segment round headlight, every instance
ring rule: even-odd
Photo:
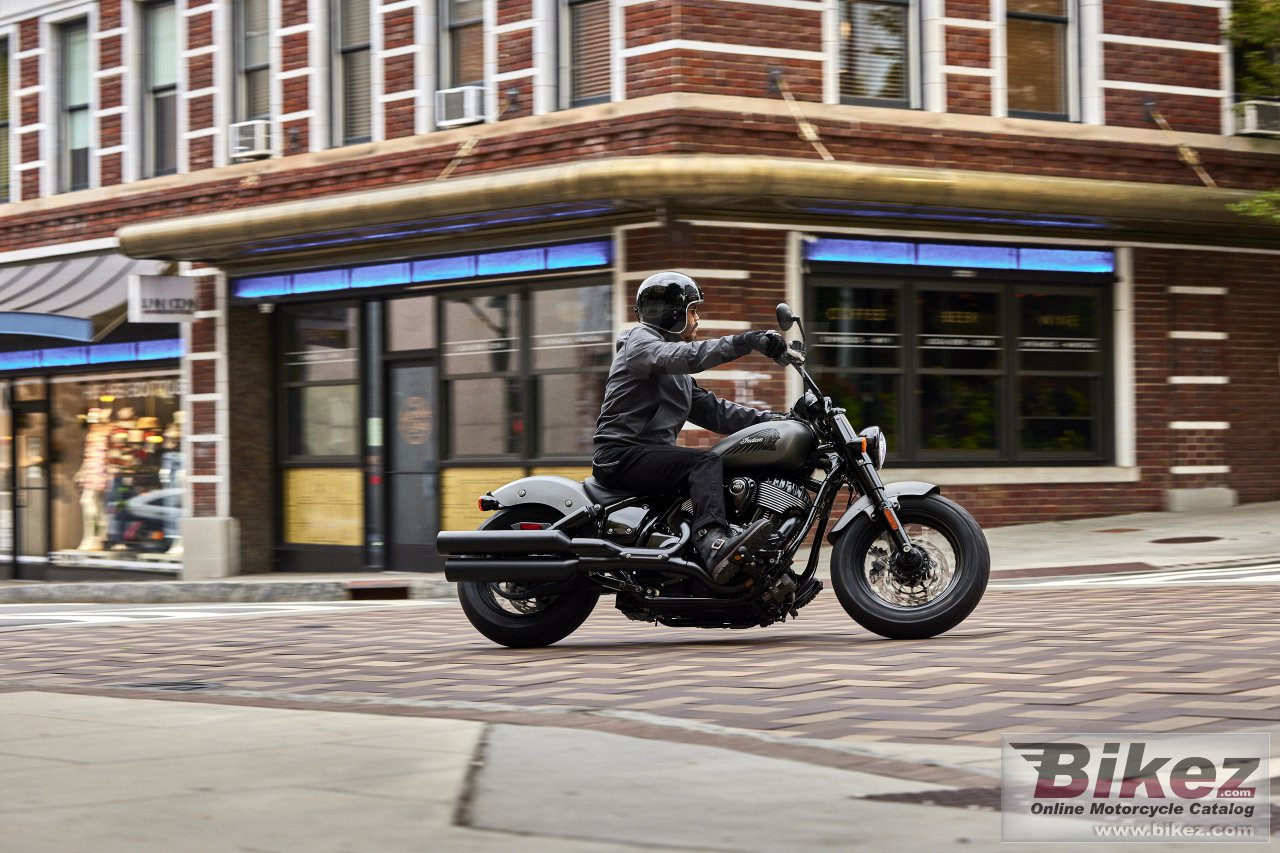
[[[887,439],[879,427],[871,426],[862,430],[860,434],[866,441],[867,452],[877,469],[882,468],[887,456]]]

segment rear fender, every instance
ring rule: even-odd
[[[517,480],[493,490],[490,494],[504,508],[528,504],[533,504],[546,506],[564,515],[576,512],[590,503],[581,483],[564,477],[545,475],[538,475]]]
[[[897,507],[899,498],[903,496],[924,496],[940,492],[940,487],[934,484],[917,481],[904,481],[885,484],[884,489],[887,498]],[[835,544],[844,533],[848,525],[854,521],[861,513],[869,517],[875,514],[875,504],[868,496],[863,496],[846,510],[827,538],[829,543]]]

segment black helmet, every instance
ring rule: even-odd
[[[636,295],[635,312],[640,322],[672,334],[680,334],[684,332],[687,322],[687,308],[703,301],[702,291],[693,279],[680,273],[667,271],[651,275],[640,284]]]

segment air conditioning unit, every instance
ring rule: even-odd
[[[479,86],[462,86],[462,87],[436,91],[436,125],[444,128],[477,123],[485,121],[484,106],[484,88]]]
[[[271,122],[267,120],[251,120],[232,124],[230,128],[230,156],[233,161],[268,158],[272,156],[271,143]]]
[[[1236,132],[1240,135],[1249,135],[1273,137],[1280,137],[1280,101],[1271,101],[1254,100],[1242,102],[1236,106],[1240,123]]]

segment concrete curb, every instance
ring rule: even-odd
[[[392,580],[270,581],[137,581],[115,582],[36,583],[0,587],[0,603],[167,603],[376,600],[413,599],[448,599],[456,597],[456,585],[439,578],[424,577]]]

